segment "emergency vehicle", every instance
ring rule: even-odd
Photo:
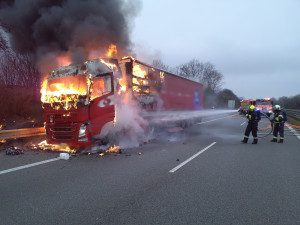
[[[256,100],[254,99],[250,99],[252,100],[241,100],[240,102],[240,106],[239,110],[240,114],[246,114],[246,113],[250,108],[251,105],[255,105],[256,104]]]
[[[273,112],[272,111],[273,104],[270,98],[264,98],[262,99],[256,99],[256,105],[255,103],[256,109],[256,110],[260,110],[261,112],[265,114],[269,117],[271,116]]]
[[[241,114],[245,114],[249,109],[250,106],[253,105],[255,106],[255,110],[258,110],[269,117],[271,116],[273,112],[272,111],[273,104],[270,98],[264,98],[260,99],[256,99],[244,100],[240,101],[240,107],[239,111]]]

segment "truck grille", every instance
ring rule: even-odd
[[[74,135],[65,135],[53,134],[52,137],[52,139],[57,140],[64,140],[62,141],[70,140],[74,140]]]
[[[54,126],[49,128],[50,133],[53,140],[64,141],[70,141],[75,140],[75,135],[76,137],[77,132],[76,132],[78,128],[77,127],[73,127],[66,125],[68,126],[63,126],[59,125],[61,126]]]
[[[56,133],[61,132],[74,132],[76,131],[76,127],[54,127],[49,129],[51,130],[49,131],[55,132],[53,133],[58,132]]]

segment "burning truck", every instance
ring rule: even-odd
[[[137,123],[143,130],[147,130],[152,124],[153,118],[161,117],[162,113],[170,111],[185,111],[198,110],[202,109],[203,91],[203,87],[201,83],[195,82],[153,67],[131,57],[126,57],[120,60],[109,58],[89,60],[82,63],[60,67],[52,71],[44,82],[41,90],[42,96],[47,143],[56,145],[79,146],[88,146],[95,142],[105,143],[116,135],[116,132],[121,132],[118,128],[118,120],[122,115],[122,108],[129,106],[135,108],[137,113],[133,120],[129,120],[129,118],[122,118],[132,123]],[[178,117],[174,117],[171,122],[185,124],[189,123],[188,118],[183,119]],[[121,129],[124,135],[126,132],[126,126]]]

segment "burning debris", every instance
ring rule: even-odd
[[[120,151],[119,146],[113,145],[115,146],[112,146],[107,150],[104,152],[113,153],[120,153]]]
[[[122,153],[122,151],[119,146],[113,145],[112,146],[106,145],[95,145],[89,150],[84,152],[84,154],[91,155],[96,155],[100,157],[104,156],[105,155],[118,155]]]
[[[113,155],[117,154],[121,154],[122,152],[120,148],[119,147],[119,146],[114,145],[112,146],[108,149],[104,151],[99,153],[98,156],[103,156],[107,154],[115,154]]]
[[[16,147],[12,147],[14,146],[10,147],[7,149],[6,150],[6,155],[20,155],[25,153],[20,149]]]
[[[36,150],[49,151],[53,151],[64,152],[72,154],[77,152],[78,151],[74,148],[70,148],[69,146],[64,146],[48,144],[46,140],[45,140],[36,145],[33,144],[31,147],[32,150]]]

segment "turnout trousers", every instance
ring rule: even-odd
[[[248,122],[248,124],[245,131],[245,134],[244,138],[242,142],[247,143],[247,140],[248,142],[250,132],[252,132],[253,139],[254,139],[252,144],[257,144],[258,139],[257,136],[258,126],[258,122]]]
[[[247,137],[248,139],[250,132],[252,132],[252,137],[253,135],[254,139],[257,139],[258,123],[248,123],[248,124],[245,131],[245,137]]]
[[[276,139],[277,141],[278,132],[280,136],[280,140],[283,140],[284,138],[284,123],[275,123],[274,126],[273,135],[273,139]]]

